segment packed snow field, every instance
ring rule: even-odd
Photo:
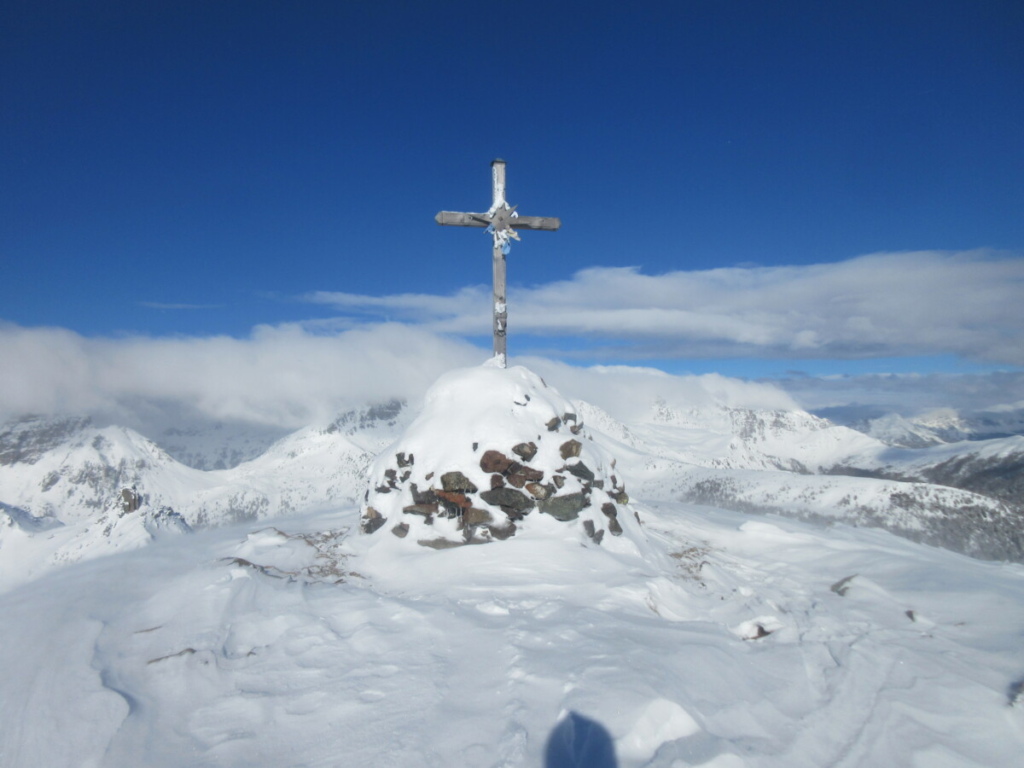
[[[885,532],[840,527],[827,533],[795,521],[769,520],[681,504],[640,506],[652,557],[625,556],[582,544],[576,533],[524,535],[490,545],[375,556],[368,537],[323,534],[353,530],[355,509],[166,538],[142,549],[72,565],[0,597],[4,658],[0,754],[6,766],[528,766],[1014,766],[1024,751],[1024,706],[1013,705],[1024,675],[1024,567],[983,562],[901,540]],[[549,744],[555,729],[571,712],[595,724],[591,741]]]
[[[211,472],[185,467],[131,431],[77,424],[43,438],[22,428],[0,472],[0,494],[6,522],[0,530],[0,637],[5,661],[0,680],[0,764],[7,766],[621,766],[1014,766],[1024,750],[1024,565],[980,560],[871,528],[853,527],[840,504],[826,528],[820,522],[833,496],[785,498],[779,489],[799,483],[829,483],[879,515],[891,513],[889,479],[806,474],[860,456],[861,465],[893,466],[892,449],[804,414],[766,417],[719,409],[711,417],[665,408],[647,423],[624,425],[597,407],[567,401],[523,368],[500,372],[486,366],[443,376],[418,412],[402,420],[397,407],[298,432],[246,463]],[[801,502],[819,524],[681,501],[711,471],[744,480],[747,498],[782,505]],[[378,478],[397,450],[416,445],[410,477],[421,485],[461,461],[469,485],[502,489],[501,504],[488,505],[486,491],[438,489],[428,504],[398,500],[405,486]],[[503,443],[536,443],[520,464],[485,473],[482,457],[495,430]],[[1010,509],[976,494],[970,498],[995,521],[1009,519]],[[913,499],[937,498],[944,486],[903,481]],[[906,503],[895,507],[915,526],[935,515]],[[388,517],[367,535],[367,499]],[[512,509],[506,501],[517,489],[536,506]],[[467,408],[462,423],[442,410],[461,400]],[[551,501],[583,498],[587,506],[572,511]],[[574,416],[539,428],[550,413]],[[940,498],[944,525],[953,507]],[[480,413],[504,418],[500,430]]]

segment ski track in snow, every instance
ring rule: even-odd
[[[373,553],[359,535],[342,540],[344,583],[268,576],[297,571],[311,550],[259,523],[165,539],[141,549],[70,566],[0,596],[0,641],[5,650],[0,715],[0,764],[7,766],[541,766],[550,733],[571,712],[605,728],[621,766],[1011,766],[1024,750],[1024,710],[1008,705],[1008,689],[1024,672],[1024,567],[983,562],[906,542],[883,532],[836,528],[826,532],[798,523],[668,503],[640,507],[655,556],[642,559],[540,537],[417,555],[402,564]],[[276,521],[289,534],[356,526],[356,509]],[[843,597],[829,588],[850,575]],[[232,558],[269,567],[261,572]]]

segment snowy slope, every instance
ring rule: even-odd
[[[1024,749],[1024,707],[1012,705],[1024,671],[1024,567],[984,563],[901,540],[881,531],[812,528],[795,521],[767,520],[678,504],[639,507],[655,556],[645,558],[581,545],[576,537],[523,534],[501,543],[437,551],[419,546],[398,554],[373,545],[375,537],[331,534],[357,525],[357,509],[277,522],[277,530],[248,524],[156,542],[150,548],[72,566],[0,597],[0,637],[6,662],[0,675],[0,762],[6,766],[373,766],[745,766],[1012,766]],[[572,734],[589,733],[590,755]]]
[[[148,544],[155,536],[193,528],[309,511],[331,505],[354,503],[363,486],[366,467],[383,446],[394,439],[398,410],[378,417],[372,408],[359,414],[346,414],[326,427],[310,427],[285,437],[257,458],[229,470],[205,472],[183,465],[133,430],[116,427],[95,428],[86,421],[22,423],[6,442],[8,462],[0,468],[0,590],[56,566]],[[125,501],[125,490],[137,499],[137,510]]]
[[[677,412],[656,405],[648,421],[624,426],[593,406],[581,406],[580,411],[595,428],[594,437],[608,451],[619,457],[619,466],[634,496],[647,500],[687,501],[751,513],[770,513],[823,522],[884,528],[915,540],[990,559],[1024,560],[1024,519],[1020,509],[1023,455],[1017,452],[1021,438],[940,446],[923,450],[896,449],[860,433],[804,413],[721,408]]]
[[[44,766],[468,766],[789,768],[793,766],[1010,766],[1024,750],[1024,565],[980,561],[844,523],[845,511],[829,529],[790,519],[751,516],[677,501],[693,478],[736,480],[732,498],[754,504],[767,488],[791,514],[842,508],[842,494],[890,495],[883,480],[811,475],[765,467],[815,453],[800,446],[843,442],[827,424],[773,415],[692,414],[625,426],[593,407],[572,402],[523,369],[481,367],[442,376],[415,420],[350,418],[294,433],[255,460],[219,473],[186,468],[132,432],[77,425],[74,438],[20,440],[22,458],[6,465],[4,493],[29,507],[38,496],[53,505],[47,517],[8,503],[0,561],[32,566],[25,553],[70,531],[95,544],[100,519],[111,525],[107,554],[28,574],[9,567],[0,601],[0,764],[14,768]],[[102,499],[102,484],[73,480],[108,476],[134,484],[143,504],[132,512],[113,504],[96,518],[81,499]],[[899,525],[919,526],[935,515],[937,485],[907,491]],[[158,521],[153,499],[174,500],[184,512]],[[723,442],[736,446],[724,467],[710,461]],[[58,480],[42,491],[37,482],[53,471]]]
[[[804,518],[883,527],[917,539],[985,558],[1024,559],[1019,507],[1024,471],[1023,438],[939,445],[923,450],[896,449],[860,433],[801,412],[762,411],[717,405],[680,410],[655,401],[645,418],[625,426],[594,405],[566,400],[559,407],[573,411],[587,428],[585,446],[600,446],[608,458],[622,462],[617,481],[639,498],[695,501],[748,512],[771,512]],[[156,445],[131,430],[115,427],[97,428],[84,419],[28,419],[0,431],[0,584],[19,582],[61,564],[149,543],[155,535],[244,519],[260,519],[361,501],[367,489],[366,468],[415,415],[397,400],[345,413],[328,425],[309,427],[284,437],[254,459],[227,470],[203,472],[177,462]],[[138,498],[139,510],[126,513],[123,492],[127,488]],[[596,531],[603,529],[601,517],[590,517]]]

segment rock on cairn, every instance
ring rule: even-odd
[[[628,539],[642,535],[622,482],[614,474],[614,461],[589,439],[572,405],[535,374],[523,367],[504,369],[489,362],[481,367],[450,372],[441,377],[426,394],[423,410],[399,441],[382,454],[371,468],[361,516],[361,529],[364,534],[392,537],[439,549],[507,539],[532,527],[549,527],[552,521],[577,529],[584,543],[607,544],[626,533]]]

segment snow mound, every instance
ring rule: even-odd
[[[442,549],[501,540],[526,532],[564,536],[567,529],[575,540],[588,546],[602,545],[615,552],[638,554],[644,537],[637,514],[630,506],[624,485],[615,474],[615,459],[591,439],[575,406],[528,369],[521,367],[505,369],[491,363],[476,368],[457,370],[442,376],[426,394],[423,410],[393,447],[382,454],[372,466],[361,512],[361,529],[389,547],[406,548],[420,546]]]

